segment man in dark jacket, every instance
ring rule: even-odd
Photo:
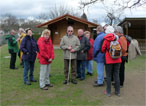
[[[12,30],[10,31],[10,35],[7,35],[6,38],[8,41],[8,46],[9,52],[11,55],[10,65],[10,69],[17,69],[15,66],[16,61],[16,57],[19,50],[18,47],[17,40],[15,38],[15,32],[16,31]]]
[[[78,32],[78,37],[80,41],[80,49],[77,53],[77,78],[80,78],[80,80],[84,80],[85,78],[85,68],[87,57],[87,52],[90,48],[90,42],[89,41],[84,35],[83,29],[79,29]]]
[[[37,44],[32,35],[32,33],[31,29],[27,29],[26,32],[27,35],[25,37],[22,41],[20,48],[23,53],[22,59],[24,60],[24,76],[23,74],[24,80],[24,84],[29,85],[31,85],[30,81],[33,82],[37,82],[37,81],[33,79],[34,64],[35,62],[36,56],[38,49]],[[29,77],[30,77],[28,81],[28,73],[29,69],[30,71]]]

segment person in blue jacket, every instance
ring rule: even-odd
[[[101,53],[101,48],[103,40],[105,35],[103,27],[99,25],[96,30],[97,30],[97,34],[98,34],[94,42],[93,47],[93,54],[94,58],[93,56],[94,61],[96,61],[97,65],[97,72],[98,76],[97,77],[97,82],[96,80],[93,86],[96,87],[103,86],[104,82],[104,64],[105,60],[104,57],[105,57],[104,53]]]
[[[31,82],[36,82],[38,81],[34,80],[33,76],[34,66],[35,61],[38,50],[38,48],[37,44],[32,35],[32,31],[31,29],[27,29],[26,31],[26,35],[22,41],[21,46],[20,44],[20,49],[23,53],[22,59],[24,60],[24,72],[23,76],[24,80],[24,84],[29,85],[31,85],[30,81]],[[28,78],[28,71],[30,71],[29,76],[29,81]]]

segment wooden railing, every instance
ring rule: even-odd
[[[137,40],[139,44],[140,50],[141,50],[144,51],[142,50],[146,51],[146,39],[137,39]]]

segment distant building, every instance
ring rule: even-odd
[[[146,18],[125,18],[123,21],[118,24],[118,25],[123,27],[124,33],[125,34],[130,36],[134,39],[137,39],[139,43],[141,50],[146,50]]]
[[[94,27],[95,29],[98,25],[94,23],[88,21],[84,19],[80,18],[67,14],[64,15],[59,17],[58,17],[45,23],[38,25],[37,26],[38,28],[42,27],[47,28],[51,30],[51,38],[54,45],[59,45],[62,37],[66,34],[67,27],[69,26],[73,26],[74,30],[74,34],[77,35],[77,30],[81,28],[85,30],[87,30],[91,32],[92,34]]]

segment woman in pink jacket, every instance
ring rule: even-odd
[[[43,90],[48,90],[48,87],[54,87],[52,86],[54,85],[50,84],[49,75],[50,69],[50,65],[52,61],[54,58],[54,50],[50,36],[50,32],[51,34],[50,30],[46,29],[42,32],[42,37],[40,37],[37,43],[38,44],[39,52],[37,56],[38,60],[39,58],[40,68],[40,88]]]

